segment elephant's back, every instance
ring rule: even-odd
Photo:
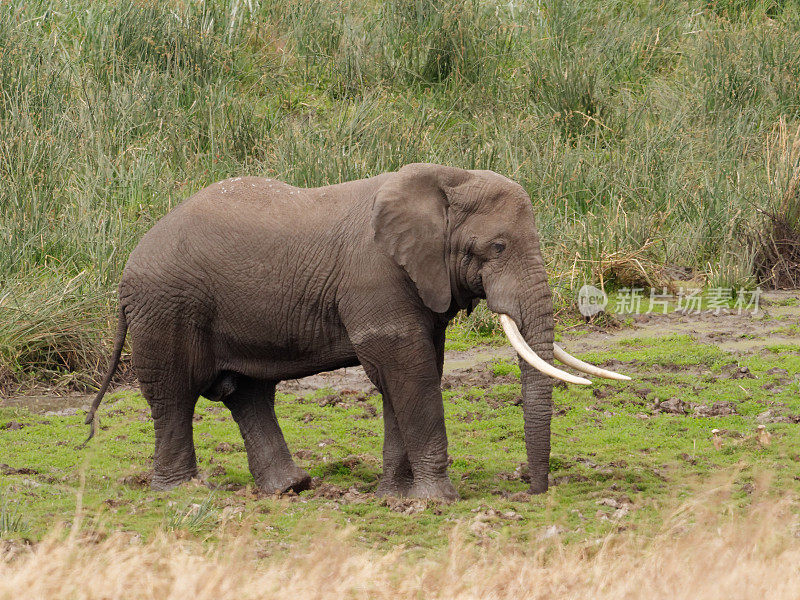
[[[326,299],[333,298],[337,274],[345,265],[340,258],[359,255],[359,245],[370,242],[368,210],[361,210],[368,204],[380,177],[319,188],[298,188],[270,178],[236,177],[218,182],[199,191],[168,213],[147,232],[130,256],[120,284],[120,294],[136,304],[152,303],[146,289],[169,289],[171,295],[182,294],[181,301],[202,304],[206,312],[241,310],[243,305],[262,306],[265,299],[290,305],[309,293]]]
[[[287,213],[296,214],[292,207],[286,203],[301,205],[307,201],[303,190],[273,179],[254,177],[235,177],[218,182],[200,190],[167,213],[145,234],[130,256],[128,264],[129,269],[140,267],[152,270],[155,261],[165,264],[180,258],[188,259],[220,244],[232,234],[262,233]]]
[[[198,191],[181,205],[208,210],[220,209],[224,210],[253,209],[268,211],[272,208],[284,208],[293,204],[298,205],[307,204],[311,197],[306,190],[275,179],[249,176],[243,176],[225,179],[212,184]]]
[[[294,292],[299,274],[292,268],[292,258],[319,237],[318,228],[313,225],[330,215],[314,217],[317,198],[309,191],[273,179],[253,177],[236,177],[215,183],[199,191],[166,214],[145,234],[129,257],[120,282],[120,300],[132,313],[156,308],[173,313],[173,307],[199,321],[211,320],[218,311],[240,310],[243,303],[253,305],[261,302],[260,298],[272,298]]]

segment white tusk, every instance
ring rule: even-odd
[[[548,376],[570,383],[587,385],[591,385],[591,381],[584,378],[572,375],[551,365],[540,357],[528,346],[515,323],[507,314],[499,314],[500,322],[511,344],[521,357],[532,366]]]
[[[554,358],[570,367],[588,374],[609,379],[618,380],[631,380],[630,377],[592,365],[574,357],[569,354],[562,348],[558,345],[554,343]]]

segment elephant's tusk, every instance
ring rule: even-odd
[[[591,381],[587,379],[570,374],[549,364],[535,353],[525,341],[513,319],[505,314],[499,314],[500,322],[511,344],[520,356],[533,367],[545,374],[551,377],[570,383],[587,385],[591,385]]]
[[[569,354],[562,348],[558,345],[554,343],[554,358],[570,367],[588,374],[614,380],[631,380],[630,377],[592,365],[574,357]]]

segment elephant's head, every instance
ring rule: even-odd
[[[442,313],[469,306],[474,299],[485,298],[490,309],[499,315],[505,331],[521,358],[525,435],[532,492],[546,491],[549,462],[552,378],[588,385],[589,380],[566,373],[552,365],[554,357],[578,370],[619,380],[626,377],[587,364],[567,354],[554,343],[552,299],[541,253],[530,197],[520,185],[492,171],[470,171],[431,164],[410,164],[389,177],[376,194],[372,215],[375,240],[408,274],[415,284],[424,303],[432,311]]]

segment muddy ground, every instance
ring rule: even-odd
[[[756,354],[769,345],[784,344],[798,344],[800,340],[800,290],[766,292],[762,295],[759,309],[756,313],[723,311],[718,314],[706,311],[695,314],[684,313],[619,315],[619,323],[611,326],[581,325],[561,331],[561,343],[567,351],[575,354],[603,350],[622,340],[647,337],[660,337],[676,335],[690,335],[699,343],[715,345],[729,353]],[[515,351],[509,346],[479,346],[463,351],[448,350],[446,354],[443,382],[445,388],[466,385],[480,385],[499,382],[491,374],[491,362],[500,359],[512,359]],[[337,392],[347,391],[371,394],[377,392],[360,366],[321,373],[301,379],[284,381],[279,384],[278,391],[302,395],[321,389],[331,389]],[[0,406],[21,406],[37,413],[69,415],[88,408],[94,395],[72,394],[63,395],[35,394],[0,399]]]

